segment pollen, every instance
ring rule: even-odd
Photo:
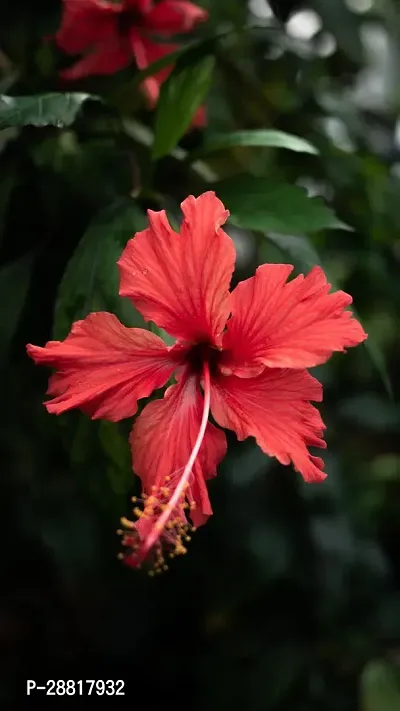
[[[162,487],[153,486],[150,495],[144,494],[140,497],[132,497],[133,509],[133,521],[123,516],[120,521],[123,528],[118,530],[117,534],[122,537],[121,545],[127,550],[118,554],[118,558],[135,568],[140,568],[144,561],[149,575],[153,576],[168,570],[167,559],[172,559],[187,552],[187,544],[191,539],[191,535],[196,529],[188,522],[185,511],[192,511],[196,507],[193,501],[188,500],[188,486],[184,491],[180,500],[172,512],[165,526],[160,525],[159,517],[167,506],[171,495],[175,489],[173,477],[165,477]],[[146,541],[148,530],[158,530],[159,536],[155,544],[147,554]]]

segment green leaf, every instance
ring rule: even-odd
[[[361,711],[399,711],[400,707],[400,686],[394,670],[389,664],[382,660],[373,660],[367,664],[363,671],[361,678],[360,690],[361,694]]]
[[[120,432],[118,424],[104,421],[100,421],[98,430],[100,442],[103,451],[106,455],[109,462],[107,469],[107,477],[113,492],[116,494],[123,494],[127,492],[132,482],[132,467],[130,450],[127,439]]]
[[[20,258],[15,261],[5,265],[0,268],[0,342],[0,359],[3,359],[7,354],[10,345],[17,329],[21,314],[28,294],[34,263],[34,255],[30,253]]]
[[[149,330],[160,337],[164,341],[167,346],[173,346],[176,341],[176,339],[168,334],[165,330],[159,327],[151,321],[149,325]]]
[[[116,263],[129,238],[137,231],[143,229],[146,224],[145,217],[132,198],[121,198],[116,203],[102,211],[86,232],[75,251],[67,267],[60,286],[55,310],[54,335],[56,339],[64,338],[69,331],[73,321],[84,317],[92,311],[107,310],[116,314],[128,326],[144,326],[143,319],[127,299],[120,298],[118,294],[119,284],[119,275]]]
[[[334,280],[330,278],[329,273],[324,267],[316,249],[306,236],[299,236],[280,234],[269,234],[266,238],[270,241],[284,254],[288,254],[295,267],[300,271],[311,269],[314,265],[319,265],[323,267],[330,283],[336,288]],[[383,385],[390,399],[393,399],[392,387],[386,367],[383,354],[379,346],[369,333],[368,339],[363,343],[373,364],[380,376]],[[351,307],[354,315],[361,323],[361,320],[355,308]]]
[[[272,231],[287,234],[311,233],[326,229],[352,229],[337,218],[332,210],[318,197],[309,198],[305,189],[292,185],[273,182],[266,178],[249,176],[241,176],[221,181],[214,184],[213,188],[231,213],[231,221],[239,227],[261,231]]]
[[[209,47],[207,46],[208,54],[204,55],[204,48],[190,51],[183,55],[167,80],[162,86],[157,107],[154,142],[152,154],[154,159],[158,159],[173,150],[187,129],[210,88],[215,60],[214,56],[209,53]]]
[[[38,126],[54,125],[60,128],[71,125],[75,119],[84,102],[90,99],[95,100],[99,99],[86,93],[50,93],[41,95],[23,96],[0,96],[0,130],[11,127],[31,125]]]
[[[282,148],[293,151],[314,154],[318,154],[318,150],[310,143],[304,139],[297,136],[280,131],[272,130],[256,129],[258,130],[237,131],[211,135],[207,136],[202,147],[197,151],[191,155],[192,160],[213,152],[236,147],[267,147]]]
[[[63,429],[63,441],[64,447],[69,457],[69,466],[71,471],[76,477],[80,489],[85,490],[99,509],[107,513],[117,520],[126,504],[126,494],[132,483],[133,476],[132,472],[131,455],[127,434],[124,430],[124,423],[113,423],[102,421],[93,421],[78,411],[57,419],[57,424]]]
[[[106,453],[111,463],[117,468],[123,471],[126,470],[131,471],[131,464],[130,451],[125,438],[122,436],[117,424],[105,421],[100,421],[99,425],[99,436],[103,451]]]

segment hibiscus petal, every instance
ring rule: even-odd
[[[179,477],[188,461],[199,433],[204,405],[203,396],[194,377],[182,377],[178,383],[168,388],[163,399],[154,401],[148,404],[137,419],[133,427],[130,439],[134,471],[141,478],[144,492],[150,494],[153,486],[158,489],[166,484],[167,477],[179,481]],[[190,515],[195,526],[203,524],[212,513],[205,480],[215,475],[217,466],[225,455],[227,446],[225,434],[209,422],[200,449],[192,471],[187,497],[188,501],[194,501],[196,506]]]
[[[266,369],[262,374],[254,378],[240,378],[236,376],[220,376],[212,380],[211,395],[211,410],[214,418],[220,426],[234,430],[239,440],[253,436],[263,451],[270,456],[276,457],[280,463],[286,465],[291,462],[307,482],[322,481],[326,476],[322,471],[324,464],[322,459],[310,455],[306,446],[326,447],[326,443],[321,439],[325,427],[318,410],[311,405],[309,400],[322,401],[322,386],[306,370],[274,369]]]
[[[71,332],[64,341],[49,341],[45,347],[27,346],[28,353],[36,362],[56,368],[57,372],[50,378],[48,393],[55,398],[45,404],[50,413],[59,414],[74,408],[79,408],[94,419],[102,418],[115,421],[131,416],[137,411],[137,399],[149,396],[154,389],[162,387],[169,379],[177,365],[161,338],[143,329],[125,328],[113,314],[105,312],[93,313],[73,325]]]
[[[136,28],[132,28],[129,34],[130,39],[131,49],[139,69],[144,69],[154,62],[163,57],[174,52],[179,46],[175,44],[159,44],[153,41],[144,35]],[[169,75],[172,69],[172,64],[157,72],[152,76],[150,76],[143,81],[142,86],[146,93],[151,106],[154,107],[157,102],[159,96],[160,86],[166,79]]]
[[[117,33],[116,16],[122,11],[122,6],[118,4],[104,0],[64,0],[63,13],[60,27],[55,36],[56,43],[66,54],[79,54],[94,45],[110,40]]]
[[[71,80],[77,80],[90,75],[109,75],[121,70],[128,66],[132,60],[132,52],[128,39],[123,37],[113,37],[108,41],[96,46],[92,51],[70,67],[59,72],[62,79]]]
[[[315,266],[305,278],[302,274],[287,284],[287,278],[293,269],[290,265],[272,264],[259,266],[255,276],[238,284],[231,296],[232,314],[224,339],[223,372],[236,374],[242,377],[251,377],[260,372],[264,366],[298,368],[313,367],[326,361],[334,351],[344,351],[345,347],[355,346],[367,338],[360,324],[345,308],[352,303],[352,297],[341,291],[329,294],[330,287],[321,268]]]
[[[128,243],[118,263],[121,272],[120,295],[130,297],[136,307],[146,319],[152,321],[172,335],[187,341],[218,344],[230,310],[230,302],[228,289],[234,265],[235,253],[233,242],[220,227],[225,221],[229,213],[213,192],[207,192],[196,199],[190,195],[182,204],[184,219],[179,235],[171,229],[164,211],[156,212],[148,211],[150,228],[138,233]]]
[[[145,17],[145,24],[146,28],[159,34],[163,34],[168,35],[176,33],[183,33],[191,31],[198,22],[207,20],[208,16],[208,12],[194,4],[185,0],[160,0]]]

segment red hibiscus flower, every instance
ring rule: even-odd
[[[191,32],[196,23],[207,19],[209,13],[186,0],[161,0],[157,3],[152,0],[122,0],[115,2],[108,0],[65,0],[61,26],[55,37],[57,45],[66,53],[71,55],[84,54],[83,58],[71,67],[61,72],[63,78],[73,80],[96,74],[112,74],[127,67],[134,58],[139,69],[143,69],[155,61],[175,50],[177,45],[156,42],[151,36],[157,35],[163,38],[168,38],[177,33]],[[144,81],[144,87],[153,106],[158,98],[160,85],[168,76],[171,68],[166,68]]]
[[[56,368],[47,392],[54,398],[45,404],[49,412],[57,414],[78,407],[91,417],[116,421],[136,414],[138,401],[166,384],[175,372],[176,383],[169,386],[163,397],[146,405],[134,424],[130,439],[134,470],[142,480],[144,510],[137,508],[138,522],[126,521],[125,545],[133,548],[125,560],[135,566],[152,551],[156,553],[157,565],[164,565],[162,545],[169,547],[172,554],[183,552],[189,528],[186,512],[194,526],[202,525],[212,513],[205,481],[213,476],[227,449],[225,433],[219,427],[235,430],[239,441],[253,435],[263,451],[285,465],[292,463],[308,483],[324,480],[323,460],[309,453],[308,446],[325,447],[322,418],[310,401],[322,401],[322,387],[305,369],[325,362],[336,351],[359,344],[367,335],[346,308],[353,300],[344,292],[329,293],[330,287],[321,267],[287,282],[294,267],[284,264],[264,264],[257,269],[255,276],[240,283],[230,294],[229,287],[236,258],[232,239],[221,229],[229,214],[213,191],[196,198],[190,196],[181,204],[184,217],[180,234],[171,229],[165,211],[148,211],[149,227],[129,241],[118,263],[121,275],[120,296],[129,297],[141,314],[177,339],[173,347],[167,347],[161,338],[146,330],[125,327],[110,313],[92,313],[74,324],[65,341],[49,341],[44,348],[27,345],[28,354],[36,361]],[[210,412],[219,428],[208,421]]]

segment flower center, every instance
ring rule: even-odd
[[[192,347],[187,356],[187,360],[191,374],[200,375],[203,373],[204,366],[207,365],[211,377],[217,373],[219,363],[221,359],[222,352],[213,346],[207,343],[200,343]]]
[[[141,28],[144,24],[144,18],[142,13],[138,9],[131,7],[126,8],[121,11],[117,18],[119,33],[123,35],[127,33],[131,27]]]

